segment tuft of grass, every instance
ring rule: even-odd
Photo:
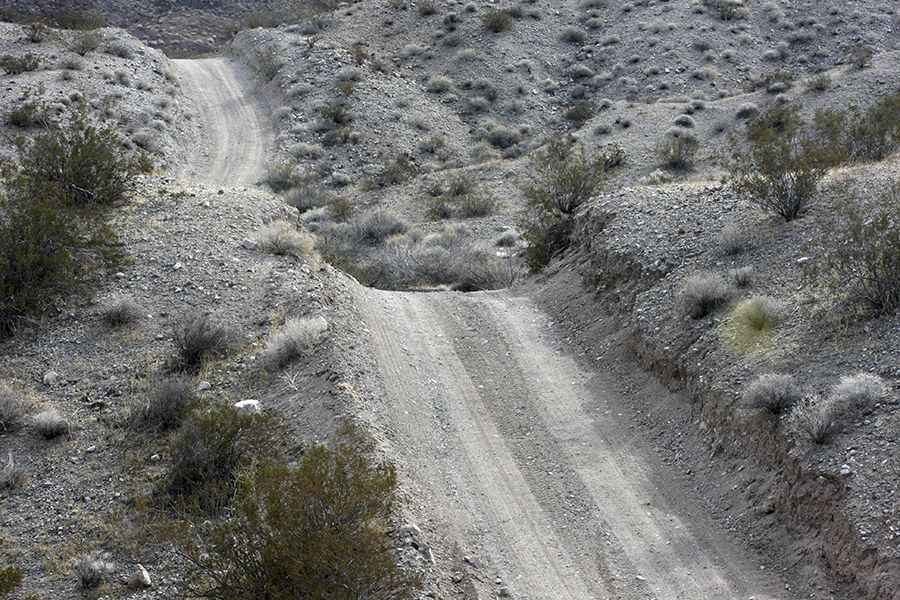
[[[871,407],[885,397],[887,389],[885,382],[879,377],[873,374],[863,372],[841,377],[840,381],[831,388],[829,397],[843,413]]]
[[[741,401],[742,407],[753,410],[763,410],[774,415],[784,414],[802,399],[802,392],[792,376],[784,374],[765,374],[756,378],[744,391]]]
[[[481,19],[485,28],[494,33],[500,33],[511,29],[513,21],[513,16],[509,9],[501,9],[489,8],[482,14]]]
[[[728,303],[732,296],[732,290],[725,280],[720,276],[712,273],[698,273],[688,277],[683,284],[680,291],[680,302],[683,312],[694,319],[700,319],[710,314],[718,308]]]
[[[294,225],[285,221],[275,221],[263,227],[256,235],[258,246],[261,250],[280,256],[308,257],[314,255],[315,243],[314,237],[297,229]]]
[[[560,40],[567,43],[576,44],[583,44],[587,38],[587,34],[582,30],[575,27],[565,27],[560,35]]]
[[[758,295],[738,303],[730,314],[725,330],[728,340],[740,351],[747,351],[760,348],[763,343],[768,340],[773,330],[784,319],[784,310],[781,304],[771,297]]]
[[[32,417],[32,426],[37,434],[48,440],[54,439],[69,432],[69,422],[55,409],[51,408],[42,411]]]
[[[719,234],[718,239],[719,245],[723,254],[727,256],[734,256],[740,254],[746,250],[747,246],[747,235],[744,228],[736,224],[730,224],[723,228]]]
[[[198,400],[195,385],[192,379],[187,377],[176,376],[163,378],[155,383],[149,393],[146,401],[134,407],[128,417],[128,427],[137,431],[151,431],[160,432],[172,430],[178,427],[192,408],[196,405]]]
[[[130,297],[122,295],[115,295],[109,299],[102,309],[102,317],[105,323],[111,327],[119,327],[137,322],[143,318],[144,314],[143,307]]]
[[[215,321],[210,315],[202,313],[196,313],[184,319],[179,325],[175,332],[174,338],[178,354],[176,367],[183,369],[192,370],[198,369],[209,358],[226,354],[232,346],[234,335],[231,329]]]
[[[287,321],[281,330],[271,336],[261,356],[261,364],[270,369],[279,369],[309,353],[324,337],[328,327],[327,321],[322,317],[312,318],[293,318]]]
[[[754,268],[751,266],[746,266],[729,270],[728,273],[729,278],[736,287],[742,289],[750,287],[753,282],[755,274]]]

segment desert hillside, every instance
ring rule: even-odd
[[[900,448],[900,12],[893,1],[735,0],[314,1],[103,0],[93,3],[11,0],[0,18],[0,598],[406,598],[900,600]]]

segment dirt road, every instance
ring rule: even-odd
[[[486,595],[507,586],[513,597],[551,600],[592,598],[718,600],[785,598],[783,582],[761,570],[757,561],[693,505],[690,491],[635,452],[623,423],[616,419],[616,398],[600,375],[588,373],[558,349],[547,320],[527,299],[504,293],[392,293],[364,290],[359,297],[388,398],[377,410],[414,480],[426,490],[466,550],[475,554],[491,578],[481,591]]]
[[[546,318],[528,299],[509,293],[389,293],[357,287],[356,300],[363,315],[383,394],[368,410],[388,439],[418,504],[440,521],[446,541],[458,544],[477,574],[473,585],[480,597],[509,594],[515,598],[539,600],[611,599],[636,600],[768,600],[788,598],[778,577],[760,569],[757,559],[699,509],[690,489],[639,449],[618,411],[614,384],[569,358]],[[209,146],[199,150],[192,165],[195,177],[216,186],[250,184],[261,174],[268,138],[261,117],[239,75],[226,61],[217,60],[179,61],[179,73],[188,93],[193,94],[208,132]]]
[[[198,110],[202,137],[196,140],[186,166],[180,174],[181,179],[223,188],[252,185],[260,180],[265,170],[265,162],[271,139],[270,129],[257,100],[253,96],[245,75],[237,65],[222,57],[196,60],[173,60],[186,96],[193,99]]]

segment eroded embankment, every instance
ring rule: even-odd
[[[844,340],[816,336],[815,310],[806,309],[811,300],[797,298],[796,279],[791,276],[798,239],[809,235],[815,224],[811,220],[792,228],[746,215],[722,187],[684,188],[672,190],[630,190],[605,198],[582,213],[576,229],[573,250],[557,264],[536,294],[547,311],[559,318],[589,355],[615,355],[627,346],[627,356],[685,400],[673,406],[658,406],[650,396],[632,407],[660,447],[695,477],[716,516],[747,536],[762,551],[778,558],[795,577],[828,575],[819,586],[846,597],[876,600],[900,598],[897,560],[890,543],[864,532],[853,496],[863,494],[864,486],[838,471],[822,467],[822,454],[839,454],[851,433],[843,433],[826,448],[806,448],[786,433],[783,421],[738,410],[736,403],[743,383],[761,372],[794,370],[803,383],[811,386],[826,373],[839,373],[847,365],[827,347],[837,343],[854,365],[869,355],[857,352],[859,343],[851,329]],[[686,276],[699,271],[724,272],[730,265],[709,243],[726,222],[735,220],[750,231],[755,227],[763,243],[750,244],[738,264],[752,264],[758,270],[755,292],[779,296],[789,306],[792,320],[759,350],[740,352],[727,346],[723,333],[729,311],[696,321],[678,311],[678,289]],[[715,206],[717,211],[702,213],[707,206]]]

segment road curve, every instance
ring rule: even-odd
[[[616,397],[604,389],[603,382],[557,350],[547,318],[527,299],[505,293],[392,293],[361,289],[358,298],[371,339],[387,398],[380,410],[385,426],[408,466],[411,477],[430,490],[455,537],[496,571],[514,598],[541,600],[627,599],[688,600],[784,599],[784,582],[761,570],[756,559],[687,499],[691,494],[633,452],[622,432],[624,424],[597,415],[616,415]],[[481,594],[489,597],[500,590],[487,588]]]
[[[223,57],[192,60],[174,60],[175,69],[185,95],[196,104],[202,137],[190,148],[187,163],[179,174],[180,179],[218,187],[251,186],[263,177],[271,136],[270,129],[263,110],[253,96],[245,76],[238,66]]]

